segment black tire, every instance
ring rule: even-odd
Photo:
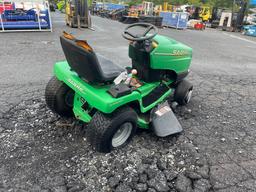
[[[72,109],[73,107],[74,91],[61,81],[59,81],[56,77],[52,77],[50,81],[48,83],[46,87],[45,94],[45,100],[48,107],[55,113],[63,117],[71,117],[74,115]]]
[[[71,18],[69,24],[70,27],[73,28],[74,28],[74,20],[75,19]]]
[[[70,27],[73,28],[78,28],[78,20],[77,23],[75,18],[71,18],[71,22]]]
[[[113,114],[109,115],[104,114],[98,111],[95,113],[91,121],[88,126],[88,131],[87,133],[88,139],[94,149],[95,150],[99,152],[106,153],[110,152],[113,149],[121,148],[122,147],[129,143],[129,142],[132,138],[136,132],[137,128],[137,115],[135,111],[129,107],[124,107],[115,111]],[[113,147],[112,142],[112,140],[114,136],[121,127],[121,126],[125,124],[125,123],[129,123],[132,125],[132,129],[129,136],[125,142],[121,145],[117,147]]]
[[[183,80],[179,82],[175,90],[174,95],[174,100],[180,105],[185,105],[189,103],[190,101],[191,96],[190,94],[190,98],[189,95],[190,91],[192,95],[193,87],[193,85],[189,82],[185,80]]]

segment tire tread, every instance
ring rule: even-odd
[[[128,107],[123,107],[119,109],[118,109],[113,113],[110,115],[106,115],[98,111],[95,113],[91,121],[88,126],[88,130],[87,135],[88,133],[88,139],[92,146],[95,150],[101,152],[106,153],[111,151],[111,148],[108,146],[104,146],[104,141],[109,129],[111,129],[111,127],[112,123],[119,120],[122,115],[128,115],[133,116],[134,119],[138,117],[136,113],[132,108]]]
[[[67,85],[60,81],[55,77],[52,77],[50,81],[48,83],[45,90],[45,100],[47,105],[53,112],[65,117],[71,117],[73,114],[72,108],[69,107],[64,105],[60,106],[58,106],[58,101],[59,103],[58,96],[66,92],[70,89]]]

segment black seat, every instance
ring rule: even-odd
[[[91,83],[104,83],[111,82],[125,69],[123,69],[115,64],[111,61],[99,55],[96,55],[92,49],[88,50],[83,47],[78,45],[76,39],[68,39],[61,35],[60,39],[63,50],[66,58],[72,70],[76,72],[79,76],[83,78],[87,81]]]

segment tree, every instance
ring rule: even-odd
[[[199,6],[203,3],[202,2],[201,0],[188,0],[188,4],[192,5]]]

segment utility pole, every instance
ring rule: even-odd
[[[234,13],[234,6],[236,2],[236,0],[233,0],[232,7],[232,11],[231,20],[231,24],[232,26],[234,15],[233,17]]]

